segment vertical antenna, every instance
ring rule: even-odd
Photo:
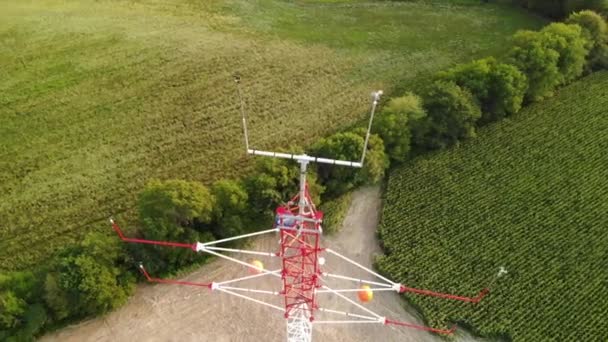
[[[373,99],[371,111],[370,118],[364,144],[363,151],[361,159],[360,164],[363,165],[367,148],[368,143],[371,130],[372,126],[373,119],[376,107],[379,101],[380,97],[383,93],[383,90],[378,90],[380,91],[372,92],[372,95]]]
[[[237,88],[237,89],[240,105],[240,110],[242,118],[242,122],[244,134],[245,143],[246,149],[246,153],[249,153],[249,148],[248,133],[247,129],[246,116],[244,106],[244,102],[242,97],[242,93],[240,85],[240,76],[237,72],[233,75]]]

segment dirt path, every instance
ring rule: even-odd
[[[41,341],[83,342],[88,341],[285,341],[285,324],[281,312],[222,293],[214,293],[198,288],[162,284],[140,286],[135,294],[125,306],[103,317],[93,319],[42,337]],[[323,244],[367,266],[371,265],[374,253],[380,252],[375,233],[380,206],[380,190],[376,186],[356,190],[341,232],[324,240]],[[317,325],[313,333],[313,340],[320,341],[445,341],[436,336],[412,329],[374,324],[355,324],[351,325]],[[204,282],[235,278],[247,275],[243,267],[224,260],[216,260],[184,278],[190,281]],[[403,303],[394,292],[375,293],[374,300],[365,306],[382,315],[398,320],[421,324],[420,320],[404,310]],[[361,272],[331,256],[326,256],[327,262],[324,270],[328,272],[370,279]],[[320,306],[360,314],[351,305],[346,305],[334,295],[320,293]],[[273,235],[255,240],[251,249],[267,251],[276,251],[278,237]],[[280,285],[277,278],[266,276],[262,282],[257,281],[257,288],[278,290]],[[264,261],[266,269],[279,269],[279,259]],[[461,331],[458,335],[458,340],[469,341],[473,339]],[[319,319],[342,319],[342,317],[319,316]],[[274,300],[278,306],[283,306],[277,296]],[[353,284],[341,282],[343,288]]]

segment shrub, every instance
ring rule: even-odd
[[[538,101],[553,94],[554,89],[559,85],[562,78],[558,69],[559,53],[553,49],[547,47],[546,35],[533,31],[522,30],[517,32],[513,38],[513,47],[508,54],[508,61],[515,66],[527,76],[528,82],[528,88],[525,99],[529,101]]]
[[[541,32],[543,34],[545,43],[547,47],[556,51],[559,55],[559,57],[557,65],[561,75],[560,83],[565,84],[569,83],[580,76],[583,72],[585,64],[586,58],[589,52],[587,39],[583,36],[581,27],[577,25],[572,25],[561,23],[552,23],[543,28]]]
[[[481,112],[479,107],[468,90],[463,89],[456,84],[450,81],[438,80],[431,84],[424,94],[423,99],[425,108],[428,114],[428,132],[418,144],[430,148],[442,148],[456,143],[459,139],[471,137],[475,136],[475,123],[481,116]]]
[[[480,105],[482,112],[481,122],[485,123],[497,120],[505,116],[513,114],[520,110],[527,87],[527,78],[515,66],[497,62],[493,57],[484,59],[478,60],[470,63],[461,65],[440,74],[443,79],[451,81],[464,88],[468,89]]]
[[[410,148],[410,144],[412,133],[410,123],[413,127],[417,127],[418,121],[422,120],[426,117],[426,113],[422,107],[421,99],[417,95],[410,93],[406,93],[405,95],[397,98],[392,98],[382,110],[374,121],[373,131],[377,133],[382,139],[387,153],[392,161],[399,162],[403,162],[407,158]]]
[[[603,18],[598,14],[589,10],[585,10],[570,15],[566,22],[569,24],[574,24],[578,25],[582,28],[582,32],[588,43],[587,47],[590,51],[589,52],[587,66],[588,71],[596,69],[608,67],[608,56],[606,53],[608,41],[608,30],[607,25]]]

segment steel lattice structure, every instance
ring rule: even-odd
[[[339,253],[329,248],[323,247],[321,242],[323,213],[317,210],[309,194],[306,179],[307,165],[312,162],[359,168],[363,166],[374,113],[382,92],[374,92],[369,124],[360,161],[335,160],[310,156],[256,150],[249,148],[247,125],[240,87],[238,87],[247,154],[295,160],[300,164],[300,188],[298,194],[276,210],[275,227],[270,229],[209,242],[183,243],[151,240],[126,237],[116,222],[110,220],[113,228],[122,240],[126,242],[159,245],[174,248],[186,248],[199,253],[207,253],[230,261],[245,267],[255,269],[260,273],[232,279],[208,283],[203,283],[155,278],[149,275],[144,266],[140,264],[140,270],[149,282],[155,282],[200,287],[234,296],[257,303],[281,312],[286,320],[286,333],[288,342],[311,342],[313,325],[336,324],[379,324],[400,326],[442,334],[452,334],[457,326],[448,330],[428,327],[386,318],[348,297],[348,294],[357,293],[362,290],[354,286],[363,284],[371,287],[366,291],[408,293],[431,296],[471,303],[477,303],[490,291],[486,287],[475,297],[460,296],[404,286],[385,277]],[[223,247],[217,246],[223,244],[265,234],[278,234],[280,238],[277,251],[258,251]],[[368,274],[371,279],[363,279],[345,275],[329,273],[324,270],[325,261],[328,256],[351,265],[355,268]],[[269,270],[240,260],[234,256],[239,254],[273,258],[280,258],[281,269]],[[280,284],[281,291],[274,291],[252,287],[236,286],[241,282],[258,279],[262,277],[275,277]],[[335,310],[323,305],[323,296],[327,293],[331,293],[356,309],[358,313]],[[253,297],[249,294],[256,294],[282,298],[283,306]],[[327,286],[330,279],[343,281],[352,285],[337,289]],[[316,313],[337,317],[336,319],[316,319]],[[240,78],[236,77],[237,87],[240,83]],[[499,276],[506,272],[502,267]]]

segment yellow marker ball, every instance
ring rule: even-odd
[[[250,273],[255,274],[260,274],[264,268],[264,266],[262,262],[258,260],[254,260],[250,262],[250,265],[253,266],[249,268]]]
[[[373,292],[368,285],[363,285],[359,291],[358,292],[358,297],[361,302],[368,302],[372,300],[373,298]]]

